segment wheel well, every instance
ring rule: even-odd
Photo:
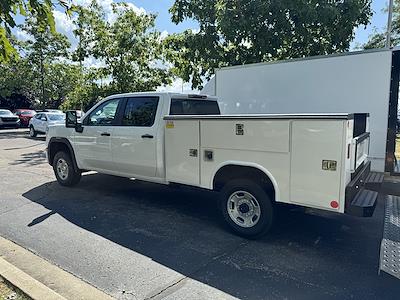
[[[49,150],[48,155],[49,153],[49,158],[48,160],[50,165],[52,165],[55,154],[60,151],[63,151],[71,155],[70,149],[69,148],[65,143],[61,142],[52,142],[49,146]]]
[[[213,190],[220,191],[226,183],[234,179],[245,179],[250,180],[260,185],[267,193],[274,202],[275,200],[275,189],[273,184],[270,178],[262,171],[254,167],[243,166],[233,165],[227,165],[218,170],[214,177],[213,184]]]

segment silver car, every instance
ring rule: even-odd
[[[0,109],[0,128],[4,127],[8,127],[17,128],[20,126],[20,120],[18,116],[14,114],[9,110],[4,109]]]
[[[31,137],[34,137],[38,134],[46,134],[49,126],[61,124],[65,124],[65,114],[63,113],[41,112],[38,112],[34,117],[30,119],[29,125],[29,129],[30,129],[29,133]]]

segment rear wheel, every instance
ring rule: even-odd
[[[227,183],[223,188],[221,192],[221,196],[220,205],[224,219],[234,232],[246,238],[257,238],[267,233],[272,228],[274,217],[274,206],[268,194],[257,184],[249,180],[241,179],[236,179]]]
[[[29,133],[30,137],[36,137],[37,135],[37,133],[32,125],[30,127]]]
[[[80,181],[81,177],[81,171],[75,169],[71,158],[69,154],[63,151],[60,151],[55,154],[53,161],[53,169],[58,182],[64,186],[71,186],[76,185]]]

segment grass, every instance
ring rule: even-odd
[[[22,292],[15,288],[11,286],[11,285],[4,281],[4,279],[0,277],[0,300],[29,300],[31,299],[22,293]]]

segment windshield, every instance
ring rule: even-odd
[[[23,111],[19,113],[22,115],[31,115],[36,114],[32,111]]]
[[[65,119],[65,115],[57,114],[49,114],[48,117],[50,121],[56,121],[63,120]]]
[[[45,111],[53,113],[57,113],[61,114],[64,113],[60,110],[54,109],[46,109]]]
[[[11,111],[7,110],[0,110],[0,115],[12,115]]]

